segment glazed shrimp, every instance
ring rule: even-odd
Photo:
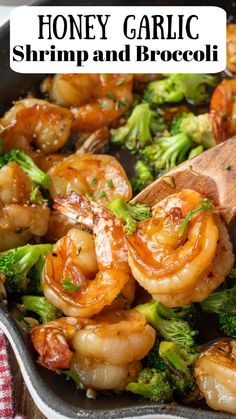
[[[234,259],[227,231],[219,217],[207,211],[202,212],[194,216],[188,224],[182,237],[179,236],[179,229],[188,212],[193,209],[199,208],[199,201],[204,197],[196,192],[189,190],[183,190],[179,193],[169,196],[152,208],[153,217],[138,224],[137,231],[127,238],[128,248],[128,258],[132,273],[136,280],[156,299],[171,307],[179,306],[197,301],[201,301],[223,282],[226,276],[232,268]],[[217,262],[221,262],[220,267]]]
[[[236,134],[236,104],[235,100],[236,92],[236,79],[225,79],[218,85],[213,93],[211,100],[210,107],[210,114],[214,135],[218,143],[226,140],[232,136]]]
[[[48,368],[53,369],[70,368],[78,374],[83,384],[86,388],[92,388],[100,390],[109,390],[114,389],[121,390],[125,389],[128,383],[136,377],[141,368],[140,360],[148,353],[154,344],[156,332],[151,326],[147,324],[144,316],[135,310],[118,310],[112,312],[104,313],[96,316],[91,319],[71,318],[64,318],[51,322],[46,325],[33,328],[31,332],[31,337],[36,350],[40,355],[39,362]]]
[[[113,198],[120,197],[127,201],[131,198],[132,194],[131,186],[123,168],[117,160],[112,156],[108,155],[78,154],[74,154],[55,165],[48,171],[52,181],[50,189],[50,193],[53,199],[60,194],[67,194],[73,191],[85,195],[92,197],[92,199],[106,206]]]
[[[70,111],[61,107],[49,103],[43,100],[31,98],[18,101],[13,106],[0,120],[0,135],[4,142],[4,149],[7,151],[13,148],[20,148],[26,151],[32,151],[32,145],[41,150],[45,154],[54,153],[65,145],[69,138],[73,117]]]
[[[38,362],[45,367],[52,370],[65,369],[69,369],[73,355],[73,353],[69,345],[72,338],[77,330],[90,323],[93,321],[85,319],[68,317],[63,317],[61,318],[50,322],[45,325],[36,326],[31,331],[31,339],[36,350],[39,354]]]
[[[236,414],[236,340],[228,340],[224,339],[216,342],[201,354],[195,365],[195,378],[196,376],[198,386],[202,395],[206,399],[206,403],[214,410],[223,411]]]
[[[48,92],[51,100],[60,105],[70,107],[74,117],[73,130],[77,132],[83,132],[94,131],[101,127],[113,125],[121,115],[125,113],[130,106],[133,100],[132,93],[133,76],[128,74],[124,75],[120,74],[58,74],[51,79],[47,79],[44,83],[42,87],[43,92]]]
[[[236,24],[228,24],[227,27],[227,66],[228,70],[235,74],[236,70]]]
[[[155,340],[155,332],[153,328],[148,325],[142,315],[139,315],[136,310],[112,311],[94,317],[95,324],[86,326],[76,332],[72,340],[72,344],[75,351],[72,361],[71,369],[77,373],[86,388],[92,388],[100,390],[124,390],[129,382],[136,378],[141,368],[140,360],[149,352],[153,345]]]
[[[69,233],[56,244],[53,252],[46,257],[43,274],[43,287],[45,296],[58,308],[62,310],[64,314],[77,317],[90,317],[103,309],[105,305],[110,305],[120,292],[130,277],[130,272],[127,260],[127,255],[125,242],[124,229],[121,221],[114,217],[108,210],[94,202],[87,199],[73,192],[70,196],[56,199],[57,205],[55,205],[56,209],[86,226],[92,229],[95,237],[95,244],[96,258],[87,253],[87,251],[83,252],[83,244],[80,238],[81,233],[77,232],[76,236]],[[69,278],[73,284],[79,287],[75,292],[66,292],[63,287],[61,280]],[[98,262],[98,272],[91,271],[92,261]],[[81,267],[81,259],[84,263]]]
[[[13,161],[0,169],[0,251],[8,250],[8,249],[23,245],[33,239],[44,235],[47,230],[49,214],[49,208],[44,204],[29,204],[29,198],[34,186],[31,180],[19,166],[15,163]]]

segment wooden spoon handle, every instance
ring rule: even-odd
[[[222,214],[228,224],[236,215],[236,136],[226,141],[211,149],[206,151],[195,158],[186,161],[161,177],[155,181],[135,197],[132,201],[134,203],[138,201],[147,203],[152,206],[169,195],[173,194],[185,188],[189,188],[201,193],[213,201],[215,205],[222,207]]]

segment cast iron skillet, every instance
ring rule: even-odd
[[[99,419],[105,418],[113,419],[137,416],[155,415],[155,419],[160,415],[170,415],[187,418],[205,419],[222,418],[232,418],[233,415],[218,413],[209,410],[203,405],[203,409],[170,404],[159,405],[129,394],[100,394],[96,400],[86,399],[84,394],[76,390],[73,383],[66,381],[64,377],[51,372],[42,367],[35,362],[36,355],[29,341],[21,332],[17,324],[9,313],[6,306],[0,306],[0,326],[10,341],[20,366],[25,381],[34,400],[42,412],[50,419],[81,418]],[[9,69],[9,25],[5,24],[0,30],[0,112],[3,112],[12,101],[25,93],[42,79],[43,75],[24,75],[15,73]],[[139,0],[133,1],[119,1],[113,0],[112,5],[154,6],[175,5],[181,6],[186,5],[207,5],[223,7],[227,11],[229,20],[233,20],[236,15],[236,3],[227,0],[199,1],[183,1],[147,0],[143,2]],[[111,1],[83,0],[60,0],[54,1],[42,0],[32,4],[37,5],[86,5],[90,6],[101,5],[110,5]]]

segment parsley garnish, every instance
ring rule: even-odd
[[[64,374],[65,375],[69,378],[73,380],[76,384],[77,389],[82,390],[84,390],[84,387],[80,379],[79,375],[74,372],[75,371],[67,370],[60,370],[56,371],[60,374]]]
[[[95,176],[90,182],[91,185],[96,185],[97,182],[97,178]]]
[[[125,78],[122,78],[119,80],[118,81],[116,84],[116,86],[120,86],[124,84],[126,80]]]
[[[112,179],[109,179],[107,182],[109,188],[112,189],[113,189],[114,186],[113,183]]]
[[[127,104],[127,100],[118,100],[116,103],[116,109],[119,110],[121,108],[126,106]]]
[[[102,192],[98,193],[97,198],[100,199],[104,198],[107,199],[107,195],[105,191],[100,191]]]
[[[65,292],[75,292],[79,290],[80,286],[75,284],[74,284],[70,278],[66,278],[61,280],[61,283],[63,287]]]
[[[213,208],[213,204],[209,199],[205,198],[200,200],[199,201],[200,207],[194,210],[190,210],[187,214],[180,227],[178,236],[180,237],[183,235],[186,228],[193,216],[201,212],[209,210]]]
[[[114,93],[110,91],[106,91],[108,92],[106,94],[107,98],[114,100],[116,99],[116,97]]]

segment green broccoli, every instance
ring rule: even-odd
[[[126,233],[129,235],[133,233],[136,229],[137,221],[141,221],[146,219],[151,216],[151,210],[149,206],[138,202],[134,205],[127,203],[121,198],[115,198],[109,203],[108,208],[113,212],[115,216],[119,218],[124,222]]]
[[[54,320],[62,315],[62,313],[54,306],[43,296],[38,296],[26,295],[22,297],[22,301],[24,309],[31,312],[36,313],[39,317],[41,323],[47,323],[53,320]]]
[[[156,402],[161,403],[167,402],[173,400],[173,395],[171,385],[168,379],[168,375],[164,372],[159,371],[154,368],[144,368],[139,374],[136,382],[128,383],[127,390]]]
[[[1,168],[5,165],[10,162],[14,162],[21,166],[21,168],[25,171],[35,184],[37,184],[42,187],[46,189],[48,189],[50,185],[51,181],[50,177],[45,173],[38,168],[30,157],[21,150],[17,149],[13,149],[1,157],[0,158],[0,168]]]
[[[195,387],[195,380],[193,374],[193,365],[196,360],[198,356],[198,352],[191,353],[182,347],[181,347],[175,343],[166,341],[161,341],[159,348],[159,354],[169,368],[170,370],[170,375],[172,383],[172,387],[174,396],[181,398],[183,398],[190,393],[194,391]]]
[[[168,368],[163,359],[160,355],[159,353],[160,341],[159,337],[157,337],[153,346],[151,350],[142,361],[142,364],[144,368],[154,368],[159,371],[164,372],[168,372]]]
[[[141,148],[150,143],[151,143],[153,136],[153,131],[155,128],[155,131],[159,129],[163,130],[163,122],[159,122],[161,118],[156,111],[151,110],[148,104],[143,103],[136,106],[133,110],[125,125],[122,126],[116,129],[112,129],[111,132],[112,137],[111,138],[112,143],[116,145],[123,146],[129,150],[133,152],[137,152]]]
[[[144,315],[146,319],[159,333],[164,339],[175,343],[189,351],[194,350],[195,345],[194,338],[197,333],[196,331],[192,331],[187,321],[180,318],[178,314],[172,309],[166,307],[159,302],[155,301],[150,301],[152,302],[136,306],[135,308]]]
[[[210,117],[208,113],[197,115],[192,114],[194,113],[189,113],[183,112],[174,119],[172,123],[171,134],[175,135],[179,133],[185,133],[190,139],[194,143],[202,145],[205,148],[210,148],[216,145],[216,141],[213,132]]]
[[[138,160],[135,165],[136,173],[137,173],[137,177],[133,178],[131,181],[133,189],[133,190],[137,192],[142,190],[150,184],[153,180],[153,176],[151,170],[147,164],[143,161],[142,160]]]
[[[139,151],[141,156],[158,174],[161,170],[165,172],[171,169],[182,162],[186,159],[192,147],[192,142],[186,134],[180,133],[174,136],[164,137],[156,139],[152,145],[146,146],[143,150]]]
[[[196,105],[208,103],[210,97],[210,93],[217,83],[217,79],[215,76],[203,74],[163,74],[164,79],[151,82],[148,86],[144,94],[144,99],[149,103],[156,105],[167,103],[176,103],[185,99],[192,104]]]
[[[45,262],[45,259],[43,255],[40,255],[38,260],[35,265],[31,268],[27,275],[30,280],[27,287],[27,293],[31,294],[42,295],[43,295],[42,282],[42,273]]]
[[[230,289],[220,291],[213,293],[207,297],[204,301],[200,303],[202,309],[206,311],[218,314],[219,324],[220,328],[226,336],[236,336],[236,285]]]
[[[0,256],[0,273],[6,276],[6,287],[9,292],[23,292],[25,291],[30,280],[28,274],[31,269],[38,261],[41,255],[45,255],[52,250],[52,244],[45,244],[33,245],[27,244],[27,245],[15,248],[1,253]]]

